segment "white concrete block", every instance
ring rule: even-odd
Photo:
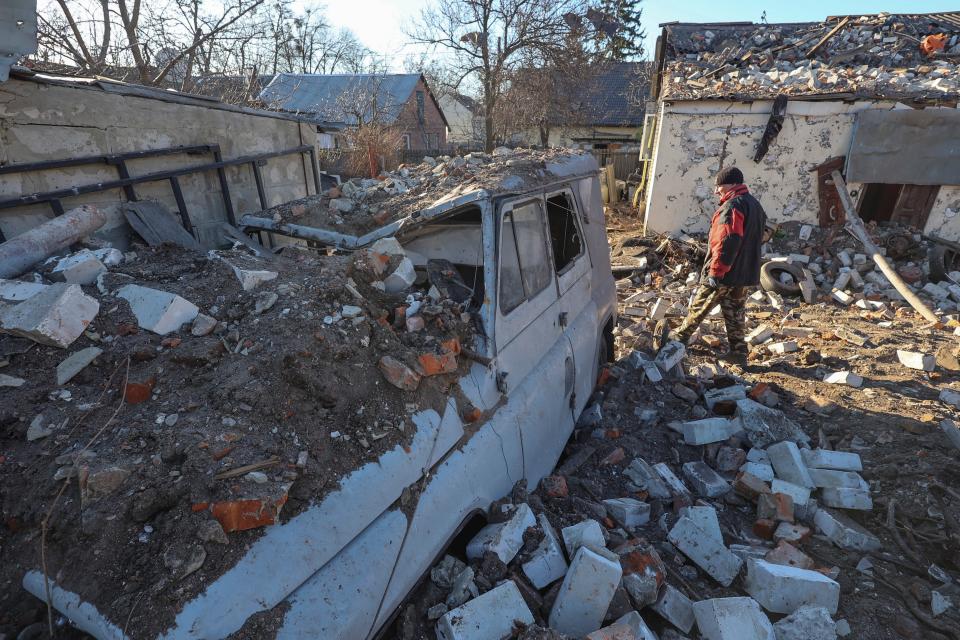
[[[781,342],[777,342],[766,345],[768,349],[771,353],[779,355],[796,352],[798,348],[797,342],[793,341],[785,341]]]
[[[106,267],[90,250],[82,250],[60,259],[50,274],[50,279],[70,284],[90,285],[95,283],[98,276],[108,271]]]
[[[831,297],[836,301],[844,306],[848,306],[853,303],[854,297],[844,291],[834,289],[831,293]]]
[[[95,256],[107,267],[116,266],[122,263],[124,259],[124,256],[122,252],[115,248],[109,247],[95,250],[94,249],[91,253]]]
[[[670,498],[672,494],[669,489],[661,479],[657,471],[644,460],[636,457],[624,471],[624,474],[641,490],[646,490],[651,498],[665,499]]]
[[[655,302],[650,311],[650,318],[654,321],[662,320],[666,315],[668,309],[671,305],[670,301],[661,298]]]
[[[532,511],[527,504],[521,503],[514,511],[510,519],[504,522],[488,524],[469,542],[466,548],[466,554],[469,559],[479,559],[488,551],[492,551],[503,563],[509,563],[516,555],[523,546],[523,535],[527,528],[536,526],[536,520]]]
[[[694,623],[693,602],[679,590],[668,583],[663,585],[656,603],[650,607],[671,624],[685,633],[689,633]]]
[[[690,497],[690,493],[686,486],[672,471],[667,464],[662,462],[654,465],[654,469],[668,489],[672,497]]]
[[[65,348],[71,344],[80,336],[97,314],[99,310],[99,303],[95,299],[84,294],[79,285],[59,283],[50,286],[26,300],[15,305],[7,307],[0,312],[0,328],[3,332],[28,338],[41,344]]]
[[[667,373],[682,362],[685,356],[686,351],[685,346],[680,342],[672,341],[664,345],[657,355],[654,361],[657,366],[663,373]]]
[[[46,289],[47,285],[34,282],[28,282],[17,280],[12,280],[0,279],[0,300],[8,302],[20,302],[28,299]]]
[[[829,611],[822,607],[801,607],[790,615],[775,624],[774,628],[777,640],[837,640],[837,626],[832,619]]]
[[[647,625],[639,613],[635,611],[631,611],[616,620],[613,626],[619,628],[625,629],[626,634],[622,636],[612,635],[600,636],[600,640],[617,640],[621,637],[626,639],[643,640],[658,640],[657,636]],[[587,635],[588,640],[592,640],[591,636]]]
[[[514,581],[507,581],[482,595],[444,614],[439,620],[436,627],[438,640],[497,640],[512,636],[516,620],[530,626],[535,620]]]
[[[928,294],[933,298],[937,300],[943,300],[949,297],[950,293],[948,289],[932,282],[928,282],[922,287],[922,291]]]
[[[565,575],[568,567],[557,535],[544,514],[538,514],[537,519],[544,536],[537,548],[531,555],[530,559],[522,565],[522,570],[533,585],[538,589],[542,589]]]
[[[856,488],[869,491],[869,485],[858,473],[854,472],[813,468],[808,470],[815,487],[822,488],[835,488],[839,487],[852,488]]]
[[[930,372],[934,370],[936,366],[936,356],[932,354],[927,354],[919,352],[906,351],[898,349],[897,352],[898,361],[903,365],[912,369]]]
[[[598,554],[586,547],[581,547],[575,555],[565,576],[549,616],[549,626],[559,632],[574,636],[583,636],[600,628],[611,600],[620,582],[622,571],[619,561],[612,560]]]
[[[810,239],[813,229],[812,225],[802,225],[798,235],[799,239],[805,241]]]
[[[844,549],[868,552],[878,550],[882,548],[881,542],[870,532],[842,513],[829,509],[819,509],[814,516],[814,523],[818,531],[827,537],[837,546]]]
[[[956,449],[960,449],[960,428],[952,419],[945,419],[940,422],[940,427],[943,432],[951,443]]]
[[[775,478],[774,469],[770,464],[766,464],[748,461],[738,469],[744,472],[749,473],[766,482],[772,482]]]
[[[802,459],[796,444],[790,441],[783,441],[770,446],[767,450],[774,470],[779,478],[800,486],[810,488],[814,487],[813,481],[807,468]]]
[[[198,307],[178,295],[159,290],[136,285],[126,285],[117,290],[117,296],[127,300],[141,328],[163,335],[178,330],[184,323],[191,322],[199,313]]]
[[[771,493],[782,493],[791,496],[795,508],[807,505],[810,499],[811,489],[780,479],[776,478],[771,481]]]
[[[651,508],[649,504],[633,498],[626,497],[622,498],[608,499],[602,501],[606,507],[608,512],[614,520],[630,528],[641,526],[649,522]]]
[[[681,428],[685,443],[691,445],[703,445],[711,443],[725,441],[740,430],[739,421],[720,417],[711,417],[682,423]]]
[[[693,461],[682,464],[682,469],[684,476],[698,495],[706,497],[717,497],[723,495],[729,491],[730,487],[729,483],[720,476],[710,467],[705,463],[701,461]]]
[[[807,467],[811,469],[831,469],[841,471],[852,471],[857,472],[862,471],[862,463],[860,455],[852,452],[836,451],[824,449],[801,449],[801,456]]]
[[[745,339],[748,344],[753,345],[761,344],[773,336],[774,330],[766,325],[760,325],[750,332],[747,335]]]
[[[606,549],[606,543],[601,526],[596,520],[588,519],[573,525],[563,528],[561,532],[562,538],[569,557],[573,558],[577,551],[582,545],[596,549]]]
[[[386,293],[395,294],[404,291],[414,284],[416,278],[416,274],[413,262],[409,258],[404,257],[396,269],[383,280]]]
[[[863,380],[861,376],[849,371],[840,371],[828,374],[825,376],[823,382],[831,384],[842,384],[856,388],[862,387]]]
[[[775,640],[773,626],[756,601],[747,597],[731,597],[729,598],[718,598],[700,601],[693,604],[693,610],[702,640]]]
[[[682,507],[679,512],[679,517],[686,517],[690,519],[716,542],[720,545],[724,544],[722,533],[717,516],[716,510],[712,507],[708,506],[691,506],[687,507]]]
[[[939,400],[951,405],[955,408],[960,409],[960,393],[957,392],[950,389],[942,389],[939,395]]]
[[[241,284],[243,291],[251,291],[258,287],[262,283],[276,279],[279,276],[277,272],[267,270],[245,269],[233,265],[228,262],[235,274]]]
[[[869,490],[860,488],[838,487],[833,488],[825,488],[821,490],[820,498],[820,502],[828,507],[856,510],[863,510],[867,511],[872,510],[873,505]]]
[[[747,461],[765,464],[770,464],[769,454],[764,449],[757,447],[752,447],[747,453]]]
[[[681,517],[670,531],[668,537],[669,541],[719,583],[725,586],[729,586],[740,571],[743,561],[721,544],[718,545],[713,537],[696,525],[691,518]]]
[[[713,409],[718,402],[727,401],[735,402],[742,399],[746,398],[746,388],[742,385],[732,385],[727,387],[709,390],[704,393],[704,401],[708,409]]]
[[[777,613],[789,614],[804,606],[824,607],[832,614],[836,614],[840,593],[840,584],[818,572],[795,567],[770,563],[764,560],[751,559],[747,563],[747,574],[744,584],[745,590],[766,610]]]

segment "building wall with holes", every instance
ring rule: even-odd
[[[110,85],[110,92],[91,80],[49,81],[13,79],[0,84],[0,165],[15,164],[182,146],[219,144],[224,159],[280,150],[316,142],[313,126],[290,119],[219,108],[216,102],[198,98],[187,104],[149,97],[119,94],[119,85]],[[213,171],[180,177],[187,209],[202,244],[209,247],[223,244],[219,227],[227,218],[217,172]],[[71,168],[0,175],[0,199],[118,179],[117,168],[103,163]],[[268,207],[307,195],[305,176],[311,193],[314,187],[308,157],[294,155],[267,160],[261,168]],[[99,233],[121,244],[127,235],[119,205],[126,200],[121,189],[63,199],[64,209],[90,203],[108,211],[108,223]],[[236,217],[261,210],[252,170],[248,165],[226,168]],[[45,221],[53,215],[48,205],[35,205],[0,210],[0,229],[9,239]],[[213,155],[178,155],[129,161],[131,176],[213,162]],[[137,185],[135,191],[140,200],[156,200],[175,213],[177,207],[169,181]]]
[[[752,160],[768,121],[773,101],[765,100],[751,103],[712,101],[660,103],[659,134],[656,141],[651,179],[648,186],[646,216],[647,228],[653,231],[671,233],[705,231],[717,203],[713,190],[713,178],[721,166],[737,165],[743,171],[747,184],[759,199],[772,222],[796,221],[819,224],[819,207],[816,166],[831,158],[848,154],[856,113],[866,109],[906,109],[911,107],[891,101],[789,101],[782,130],[759,164]],[[942,187],[926,229],[940,229],[960,240],[960,198],[956,187]],[[862,192],[862,185],[853,183],[848,185],[855,198]]]

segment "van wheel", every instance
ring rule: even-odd
[[[799,282],[805,279],[803,272],[801,267],[785,262],[767,262],[762,265],[760,273],[760,283],[762,288],[767,291],[772,291],[783,295],[796,296],[801,294]],[[787,284],[783,283],[779,278],[781,273],[787,273],[793,278],[794,282]]]

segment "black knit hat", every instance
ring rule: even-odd
[[[732,166],[722,169],[717,175],[715,181],[716,185],[735,185],[744,183],[744,177],[741,171],[736,166]]]

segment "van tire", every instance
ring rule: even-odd
[[[928,253],[929,271],[929,280],[935,283],[949,280],[948,275],[950,271],[956,270],[955,266],[960,262],[958,252],[951,248],[941,244],[935,243]]]
[[[775,292],[782,295],[793,296],[797,296],[801,295],[801,290],[798,283],[805,278],[802,268],[796,265],[786,262],[767,262],[762,265],[760,273],[760,285],[764,290]],[[779,275],[784,272],[788,273],[794,278],[794,282],[790,284],[785,284],[779,280]]]

